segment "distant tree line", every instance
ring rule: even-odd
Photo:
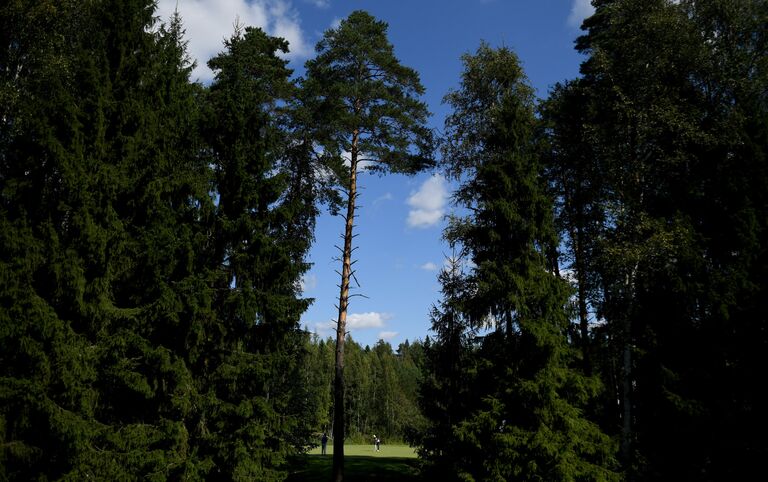
[[[420,341],[400,343],[395,352],[389,343],[379,340],[373,347],[360,345],[350,336],[345,344],[346,358],[345,374],[346,440],[358,443],[372,443],[374,434],[385,443],[404,443],[411,439],[419,428],[425,423],[418,405],[418,392],[424,360],[424,347]],[[306,384],[318,388],[312,392],[315,397],[311,404],[314,408],[313,424],[319,434],[325,432],[331,435],[334,422],[333,411],[333,373],[335,344],[332,339],[314,338],[310,344],[306,375]]]
[[[447,480],[749,480],[768,454],[768,400],[760,386],[768,343],[768,3],[764,0],[597,0],[576,47],[584,56],[580,77],[554,86],[546,99],[537,99],[513,50],[485,45],[464,56],[461,83],[444,98],[451,108],[439,144],[440,166],[455,183],[455,212],[443,234],[455,251],[440,274],[442,297],[431,312],[432,334],[422,342],[362,347],[343,330],[349,296],[357,163],[367,155],[379,171],[414,172],[434,164],[418,73],[399,64],[386,37],[386,25],[359,11],[325,34],[304,79],[295,79],[284,58],[288,44],[253,27],[238,26],[209,64],[215,76],[209,86],[192,82],[181,18],[159,23],[151,0],[13,0],[0,5],[0,480],[154,479],[281,480],[287,475],[289,458],[318,443],[321,432],[337,432],[336,442],[404,439],[418,447],[426,475]],[[335,212],[347,201],[337,340],[315,339],[298,327],[309,301],[301,296],[300,282],[321,202]],[[343,460],[334,460],[334,480],[343,479]]]

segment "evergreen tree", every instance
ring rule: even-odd
[[[394,411],[390,424],[393,428],[393,433],[397,435],[399,439],[412,445],[417,434],[425,427],[426,421],[421,412],[418,400],[419,387],[422,381],[425,361],[425,352],[423,343],[418,340],[411,342],[406,340],[397,347],[394,369],[396,374]]]
[[[287,41],[270,37],[258,28],[238,29],[226,43],[226,50],[208,62],[216,77],[208,92],[205,132],[215,172],[214,190],[218,197],[208,269],[211,277],[213,320],[204,320],[197,337],[204,341],[196,365],[204,381],[206,407],[200,423],[205,425],[205,446],[218,470],[227,477],[272,480],[284,476],[285,457],[295,450],[288,441],[307,445],[309,433],[298,418],[307,414],[295,396],[302,392],[294,383],[301,378],[305,338],[298,330],[298,320],[308,303],[298,298],[299,279],[307,267],[303,257],[308,248],[314,217],[314,200],[308,200],[300,193],[305,181],[287,153],[287,141],[279,109],[294,93],[287,62],[276,55],[287,50]]]
[[[178,221],[190,217],[199,185],[193,157],[187,158],[180,146],[195,145],[189,105],[193,103],[179,24],[157,30],[151,1],[79,4],[35,2],[10,32],[20,32],[8,42],[20,48],[19,57],[7,59],[9,69],[16,67],[16,78],[8,91],[21,101],[2,151],[7,187],[23,187],[4,191],[3,223],[19,226],[7,231],[4,267],[16,271],[20,284],[3,282],[5,298],[2,323],[8,363],[3,380],[4,413],[3,436],[13,450],[3,453],[8,477],[95,478],[165,477],[196,470],[187,466],[184,419],[190,408],[185,397],[191,384],[190,375],[179,355],[167,345],[177,311],[170,279],[183,277],[188,264],[177,254],[189,252],[189,240]],[[47,56],[22,52],[48,45]],[[18,183],[35,171],[34,182]],[[34,40],[29,33],[43,28]],[[15,3],[2,13],[14,12]]]
[[[97,396],[91,385],[96,377],[96,355],[88,339],[73,328],[66,313],[59,314],[54,304],[62,305],[67,299],[75,299],[82,288],[82,276],[77,269],[78,262],[66,254],[57,232],[64,218],[56,208],[67,198],[62,188],[78,180],[69,167],[58,136],[75,130],[76,116],[72,94],[74,81],[73,51],[64,40],[74,33],[67,26],[77,18],[77,8],[70,2],[5,2],[0,8],[0,37],[2,41],[0,61],[0,477],[4,480],[29,480],[41,478],[58,478],[72,470],[73,459],[83,457],[96,426],[92,422]],[[52,294],[40,286],[53,274],[65,282]]]
[[[558,242],[552,219],[552,202],[547,194],[534,135],[536,125],[532,89],[528,86],[516,56],[505,48],[494,50],[483,43],[475,55],[465,55],[461,88],[445,97],[455,110],[446,120],[447,139],[444,157],[453,176],[465,179],[456,194],[457,202],[472,212],[468,217],[454,221],[445,235],[468,251],[475,266],[466,278],[470,286],[461,307],[475,329],[488,330],[477,349],[472,404],[462,418],[453,422],[454,471],[463,478],[518,480],[601,480],[618,478],[613,470],[613,443],[583,413],[583,406],[598,392],[598,383],[573,368],[574,352],[568,343],[568,287],[557,275],[551,254]]]
[[[306,63],[307,73],[302,85],[304,96],[310,109],[315,138],[328,155],[339,157],[346,152],[350,154],[347,174],[336,164],[336,172],[345,190],[347,207],[346,213],[336,342],[334,440],[334,481],[343,479],[344,403],[344,347],[352,270],[352,243],[357,195],[357,173],[363,160],[370,162],[372,171],[413,173],[430,164],[430,134],[425,125],[427,114],[426,106],[416,98],[424,92],[417,73],[399,63],[386,36],[387,25],[365,12],[357,11],[341,22],[338,28],[326,31],[316,48],[318,56]]]
[[[332,416],[333,348],[332,340],[326,341],[314,335],[308,339],[308,347],[309,355],[306,362],[304,375],[306,379],[305,386],[309,388],[308,397],[308,404],[311,412],[310,419],[311,429],[315,434],[330,433]]]
[[[578,339],[582,354],[585,373],[591,374],[593,369],[592,354],[593,350],[590,323],[595,321],[594,310],[599,298],[598,289],[599,279],[594,268],[605,221],[606,189],[598,156],[594,152],[595,131],[589,129],[592,112],[590,110],[597,102],[589,97],[590,92],[578,80],[556,85],[541,109],[545,124],[542,140],[547,143],[546,171],[556,208],[555,213],[556,227],[563,236],[565,268],[572,272],[576,291],[576,304],[578,319]]]
[[[253,29],[232,38],[228,51],[213,60],[219,75],[208,93],[188,80],[192,66],[186,54],[180,17],[175,16],[168,26],[155,24],[153,2],[127,0],[118,2],[11,2],[0,10],[5,46],[1,57],[3,106],[0,132],[2,252],[0,294],[1,399],[0,428],[2,477],[13,479],[254,478],[274,480],[283,476],[285,456],[309,445],[303,387],[298,383],[306,337],[298,331],[298,317],[307,304],[297,293],[316,212],[306,162],[289,148],[276,105],[294,93],[284,61],[274,55],[287,44]]]
[[[761,291],[759,277],[765,232],[765,100],[766,67],[765,28],[766,2],[733,0],[684,2],[599,1],[595,15],[586,21],[587,33],[577,45],[588,56],[579,85],[587,92],[583,124],[590,133],[597,174],[606,188],[605,225],[594,270],[601,283],[599,308],[606,321],[603,371],[608,376],[611,365],[620,365],[622,416],[623,456],[632,477],[704,480],[742,478],[756,458],[742,459],[743,454],[764,453],[765,445],[757,441],[766,417],[747,408],[763,403],[743,389],[765,338],[755,331],[753,321],[763,319],[752,296]]]
[[[462,308],[462,301],[467,297],[469,285],[464,271],[465,257],[454,254],[448,261],[448,265],[439,275],[442,297],[439,305],[432,308],[432,330],[435,335],[434,341],[428,338],[424,348],[425,354],[424,372],[419,388],[419,405],[426,420],[425,428],[415,434],[420,456],[428,462],[427,469],[434,478],[455,477],[454,462],[460,454],[461,446],[453,443],[455,424],[466,415],[472,399],[473,376],[476,370],[474,353],[476,346],[476,331]]]

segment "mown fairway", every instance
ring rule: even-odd
[[[380,451],[376,452],[372,445],[345,445],[345,480],[352,481],[418,481],[418,472],[416,455],[413,449],[407,446],[382,445]],[[292,482],[311,481],[327,481],[331,479],[332,461],[332,445],[328,443],[328,455],[321,455],[319,447],[311,451],[305,457],[297,459],[294,472],[289,476],[288,481]]]

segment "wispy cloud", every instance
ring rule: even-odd
[[[445,180],[442,176],[435,174],[425,181],[418,190],[408,198],[407,203],[411,208],[408,215],[407,222],[408,226],[419,228],[426,228],[437,225],[442,219],[444,215],[444,209],[447,201],[448,193]]]
[[[368,312],[364,313],[353,313],[348,315],[347,320],[346,329],[350,331],[375,328],[385,328],[386,322],[394,317],[391,314],[382,312]],[[302,321],[308,330],[313,331],[323,338],[335,332],[336,328],[336,321],[333,320],[325,322]]]
[[[302,276],[299,282],[299,285],[302,292],[306,292],[314,290],[317,286],[318,282],[317,275],[308,273]]]
[[[301,323],[305,330],[317,334],[321,338],[325,338],[332,335],[335,331],[336,323],[331,321],[327,322],[316,322],[308,320],[302,320]]]
[[[366,313],[353,313],[348,316],[347,321],[347,327],[351,329],[378,328],[383,327],[385,322],[393,317],[391,314],[378,312],[368,312]]]
[[[373,201],[373,206],[377,206],[386,201],[390,201],[393,199],[393,195],[389,192],[386,193],[380,196]]]
[[[390,340],[396,337],[399,333],[400,332],[392,331],[382,331],[378,334],[378,338],[382,340]]]
[[[305,1],[314,5],[319,8],[328,8],[330,5],[330,0],[305,0]]]
[[[567,20],[568,25],[574,28],[580,28],[581,25],[584,19],[590,16],[594,13],[594,8],[591,3],[591,0],[572,0],[572,5],[570,13]]]
[[[244,26],[252,26],[261,28],[269,34],[285,38],[289,43],[290,52],[287,58],[305,58],[312,52],[301,28],[299,16],[289,0],[159,0],[157,14],[162,21],[168,21],[177,7],[181,15],[188,42],[189,55],[198,62],[192,74],[192,79],[207,82],[213,79],[213,73],[206,64],[209,59],[224,50],[223,41],[234,33],[234,26],[237,21]]]
[[[427,271],[437,271],[439,267],[434,263],[432,262],[428,262],[421,265],[420,264],[420,269]]]

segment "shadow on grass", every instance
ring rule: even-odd
[[[375,482],[392,481],[416,482],[423,480],[419,477],[418,460],[413,458],[406,458],[371,456],[345,456],[345,463],[344,480],[350,482],[377,481]],[[295,470],[289,475],[287,482],[326,482],[332,479],[332,456],[312,455],[306,455],[295,460],[294,464]]]

